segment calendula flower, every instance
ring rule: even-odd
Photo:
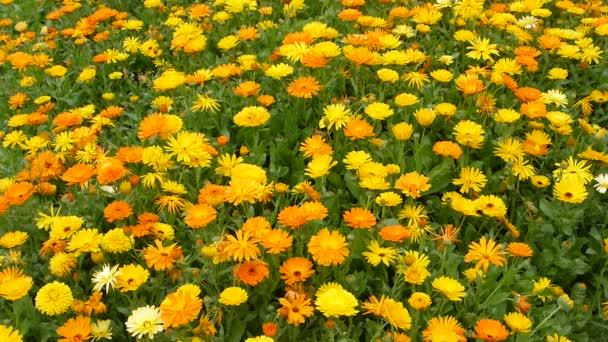
[[[328,174],[330,169],[336,165],[337,165],[337,161],[334,161],[330,155],[321,155],[319,156],[313,157],[311,161],[307,165],[305,174],[312,178],[319,178],[324,176]]]
[[[449,300],[454,301],[461,301],[465,294],[465,287],[456,280],[449,277],[443,276],[433,280],[432,285],[434,289],[446,296]]]
[[[504,318],[505,323],[507,324],[513,333],[525,333],[530,331],[532,325],[532,321],[527,317],[523,314],[519,312],[512,312],[505,315]]]
[[[115,289],[117,282],[117,278],[121,275],[121,271],[118,269],[120,265],[115,265],[111,267],[107,264],[102,267],[102,269],[94,273],[91,281],[95,284],[93,290],[95,292],[101,292],[101,290],[105,288],[105,292],[108,293],[110,288]]]
[[[154,306],[143,306],[132,311],[125,324],[129,333],[136,338],[141,338],[146,336],[151,340],[155,335],[163,330],[163,322],[161,316],[160,310]]]
[[[380,247],[379,243],[375,240],[372,240],[367,247],[367,251],[362,253],[362,256],[364,256],[369,264],[376,266],[383,262],[387,267],[397,257],[398,252],[395,248],[391,247]]]
[[[465,335],[465,330],[455,318],[451,316],[437,316],[439,317],[434,317],[428,321],[426,329],[421,332],[425,342],[451,341],[454,342],[466,342],[467,338]]]
[[[355,308],[358,306],[358,302],[354,295],[346,290],[341,285],[334,283],[326,283],[317,290],[315,303],[316,309],[323,313],[325,317],[353,316],[358,312]]]
[[[475,329],[475,333],[474,337],[488,342],[496,342],[505,340],[508,338],[509,334],[507,330],[499,321],[492,319],[482,319],[476,322]]]
[[[307,246],[309,252],[317,263],[324,266],[333,266],[342,264],[347,256],[349,255],[348,245],[345,238],[338,231],[329,231],[326,227],[310,238]]]
[[[477,261],[475,268],[483,268],[484,272],[488,269],[490,263],[499,266],[503,266],[508,261],[503,256],[502,246],[496,244],[492,239],[488,240],[484,235],[478,243],[474,242],[469,245],[469,252],[465,256],[465,262]]]
[[[35,305],[38,310],[46,315],[53,316],[61,314],[67,311],[71,306],[73,302],[72,292],[69,286],[61,282],[55,281],[45,285],[39,289],[35,298]]]
[[[225,289],[224,289],[220,295],[219,300],[220,303],[225,305],[232,306],[237,306],[247,301],[248,297],[247,292],[243,289],[239,287],[230,287]]]

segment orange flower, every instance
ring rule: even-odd
[[[226,245],[224,251],[227,255],[231,256],[233,260],[238,261],[246,260],[247,261],[256,259],[259,257],[260,251],[257,245],[259,241],[248,232],[244,232],[241,228],[241,230],[236,231],[234,236],[230,235],[226,236]]]
[[[106,118],[113,119],[118,117],[122,115],[124,111],[123,107],[117,106],[108,106],[108,107],[101,111],[99,115]]]
[[[303,282],[307,280],[313,273],[314,275],[313,264],[308,259],[300,257],[292,257],[283,262],[279,270],[281,274],[281,279],[283,279],[288,286],[291,286],[298,282]]]
[[[359,48],[346,49],[345,48],[343,52],[345,57],[349,60],[354,63],[358,66],[363,65],[373,65],[376,61],[376,56],[368,48],[364,47],[357,47]]]
[[[306,295],[293,292],[288,292],[284,298],[280,298],[279,302],[282,306],[278,310],[279,315],[286,318],[288,323],[297,326],[305,322],[305,318],[312,316],[314,313],[314,309],[311,305],[311,300]]]
[[[516,257],[530,257],[534,254],[531,248],[528,244],[520,242],[513,242],[508,245],[507,250],[511,256]]]
[[[475,77],[464,76],[466,77],[459,77],[456,81],[456,85],[458,90],[462,92],[465,96],[474,94],[479,92],[485,89],[483,82]]]
[[[284,38],[282,42],[282,45],[287,45],[296,43],[300,42],[309,45],[313,42],[313,37],[311,33],[307,32],[292,32],[287,34]]]
[[[287,91],[289,95],[300,98],[305,98],[309,99],[318,94],[321,88],[321,87],[317,80],[313,77],[300,77],[289,84]]]
[[[315,262],[324,266],[334,266],[342,264],[347,256],[349,255],[348,243],[346,243],[345,237],[336,231],[330,231],[326,228],[324,228],[315,235],[311,237],[307,245],[309,253],[311,254]]]
[[[211,222],[217,217],[217,211],[210,205],[205,203],[191,206],[187,211],[187,214],[184,220],[187,226],[191,228],[201,228],[207,226]]]
[[[502,266],[508,262],[503,256],[502,246],[497,245],[495,241],[491,239],[489,241],[484,235],[478,243],[474,242],[469,245],[469,252],[465,255],[464,262],[478,261],[475,266],[476,269],[483,268],[484,272],[488,269],[490,263],[498,266]]]
[[[7,189],[4,197],[8,204],[13,205],[19,205],[25,202],[34,192],[34,187],[31,183],[25,182],[21,182],[12,185]]]
[[[127,202],[121,201],[114,201],[107,206],[104,210],[104,216],[109,223],[121,220],[128,217],[134,213],[132,209]]]
[[[71,318],[60,327],[56,331],[62,338],[57,341],[61,342],[68,342],[85,341],[91,338],[91,322],[89,317],[82,316],[78,316],[75,318]]]
[[[344,221],[346,221],[347,225],[352,228],[371,228],[376,224],[376,219],[374,215],[368,210],[361,208],[352,208],[352,209],[344,213],[343,216]]]
[[[55,126],[60,127],[65,127],[76,126],[80,124],[82,120],[83,119],[79,116],[71,112],[65,112],[59,114],[55,116],[52,122]]]
[[[120,179],[126,175],[126,170],[122,163],[119,159],[115,158],[105,158],[99,162],[97,170],[97,179],[100,184],[107,184],[112,183]]]
[[[248,97],[256,95],[259,92],[261,88],[259,84],[253,81],[247,81],[238,85],[237,87],[233,88],[233,91],[235,95],[243,97]]]
[[[408,229],[400,225],[393,225],[391,226],[387,226],[382,228],[379,233],[380,237],[387,241],[395,242],[399,243],[406,239],[410,237],[411,233]]]
[[[530,101],[532,102],[527,102],[521,105],[520,112],[525,116],[531,119],[542,118],[546,116],[546,108],[545,104],[540,101]]]
[[[329,60],[319,53],[314,51],[310,51],[306,53],[302,56],[302,58],[301,63],[305,66],[311,68],[322,68],[326,66],[329,61]]]
[[[29,98],[25,93],[18,92],[9,98],[9,102],[8,100],[10,110],[11,109],[14,110],[21,108]]]
[[[43,180],[45,181],[54,179],[64,172],[64,166],[59,157],[50,151],[45,151],[33,157],[28,159],[31,164],[28,168],[19,174],[16,179],[20,181],[31,180]]]
[[[116,156],[121,162],[126,163],[137,163],[141,162],[144,149],[143,147],[136,146],[134,147],[122,147],[117,151]]]
[[[451,141],[437,141],[433,146],[433,152],[440,156],[448,157],[454,159],[458,159],[462,154],[462,150],[459,145]]]
[[[535,88],[527,87],[522,87],[515,90],[514,91],[514,95],[521,101],[527,103],[525,102],[530,102],[535,101],[540,99],[542,95],[541,91]]]
[[[96,173],[93,166],[85,164],[76,164],[65,171],[61,177],[61,179],[65,181],[68,185],[72,185],[79,184],[82,186]]]
[[[295,229],[299,228],[308,222],[308,218],[305,212],[297,206],[291,206],[285,208],[278,213],[277,221],[282,225],[290,228]]]
[[[160,310],[161,316],[165,329],[168,327],[177,327],[188,323],[196,319],[202,308],[202,300],[188,291],[178,290],[178,291],[167,295],[167,296],[160,305]]]
[[[266,253],[271,254],[277,254],[281,253],[287,249],[292,246],[293,238],[289,233],[280,229],[274,229],[262,235],[261,244],[266,249]]]
[[[417,198],[421,196],[421,192],[429,190],[432,186],[428,182],[429,178],[415,171],[402,175],[395,183],[395,188],[401,190],[405,195],[410,197]]]
[[[256,286],[257,285],[269,276],[269,270],[265,262],[257,260],[253,260],[245,263],[238,264],[234,267],[233,272],[239,281],[252,286]]]
[[[224,203],[227,189],[228,187],[209,183],[199,191],[198,198],[198,203],[203,204],[205,203],[215,207],[223,203]]]
[[[182,249],[175,243],[169,246],[163,246],[161,240],[155,240],[156,247],[150,245],[143,250],[144,254],[144,258],[148,267],[160,271],[167,270],[171,270],[175,261],[182,258]]]
[[[353,119],[348,122],[344,128],[344,135],[348,137],[350,140],[365,139],[363,138],[374,136],[374,130],[373,126],[368,123],[366,120],[358,119]]]
[[[272,337],[276,336],[277,332],[278,332],[278,328],[277,324],[271,322],[267,322],[262,325],[263,332],[265,336]]]
[[[267,219],[261,216],[257,217],[252,217],[247,219],[242,226],[243,231],[250,233],[257,238],[260,238],[273,229]]]
[[[10,205],[6,199],[6,196],[0,196],[0,215],[4,214],[8,209],[10,206]]]
[[[356,9],[346,9],[338,13],[337,17],[342,20],[347,21],[354,21],[358,19],[358,18],[362,16],[362,12]]]
[[[29,114],[27,118],[29,124],[34,125],[39,125],[47,121],[48,119],[48,115],[41,113],[36,112]]]
[[[489,342],[495,342],[502,341],[508,339],[509,333],[505,327],[498,321],[493,319],[480,319],[476,324],[475,328],[475,332],[474,338],[480,339]]]

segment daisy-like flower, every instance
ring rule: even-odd
[[[118,269],[120,265],[115,265],[112,267],[106,263],[101,270],[94,273],[91,281],[95,284],[93,290],[95,292],[100,292],[105,286],[105,292],[108,293],[110,288],[114,289],[116,286],[118,277],[122,272]]]
[[[151,339],[158,333],[163,330],[163,322],[161,318],[160,310],[154,306],[145,306],[134,310],[128,318],[126,324],[127,330],[133,337],[140,338],[146,336]]]
[[[594,188],[600,193],[605,194],[608,190],[608,174],[601,174],[594,178],[594,180],[598,183],[594,184]]]
[[[498,55],[499,53],[498,49],[496,44],[492,44],[489,39],[485,38],[476,37],[469,43],[472,45],[466,48],[471,51],[466,54],[469,57],[477,60],[481,59],[482,60],[492,60],[491,55]]]
[[[368,246],[368,251],[361,253],[366,258],[367,262],[374,266],[378,266],[381,262],[388,266],[396,258],[397,252],[396,248],[388,247],[381,247],[377,241],[373,240]]]
[[[508,261],[503,256],[502,246],[496,244],[494,240],[488,240],[484,235],[478,243],[474,242],[469,245],[469,252],[465,256],[465,262],[477,261],[475,268],[483,268],[484,272],[488,269],[490,263],[499,266],[503,266]]]

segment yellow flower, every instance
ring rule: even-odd
[[[83,69],[77,79],[77,82],[87,82],[94,78],[96,75],[96,69],[93,67],[87,67]]]
[[[326,283],[317,290],[316,296],[317,298],[315,302],[317,309],[323,313],[325,317],[353,316],[358,312],[356,309],[358,302],[355,296],[351,293],[345,290],[341,285],[334,283]]]
[[[239,287],[231,287],[224,289],[220,295],[219,302],[222,304],[232,306],[237,306],[247,301],[248,297],[247,292],[243,289]]]
[[[67,68],[63,66],[59,65],[55,65],[51,67],[44,70],[46,74],[50,76],[50,77],[59,78],[63,77],[66,73],[67,72]]]
[[[416,292],[412,294],[408,300],[408,302],[414,309],[418,311],[422,311],[429,307],[432,303],[431,297],[427,294],[422,292]]]
[[[567,78],[568,76],[568,70],[561,68],[554,68],[550,69],[548,74],[548,78],[552,80],[563,80]]]
[[[178,72],[174,70],[170,70],[162,73],[161,76],[154,80],[154,84],[153,86],[156,91],[165,91],[177,88],[186,82],[186,75],[182,72]]]
[[[453,75],[449,70],[443,69],[439,69],[431,72],[430,71],[430,76],[434,79],[440,82],[446,83],[451,81],[453,77]]]
[[[224,37],[219,41],[217,45],[219,49],[225,50],[229,50],[237,46],[239,42],[239,40],[238,36],[234,35],[229,35],[225,37]]]
[[[532,325],[531,320],[520,312],[512,312],[508,314],[505,314],[504,319],[505,322],[509,327],[513,333],[529,332]]]
[[[328,174],[330,169],[338,163],[332,159],[331,155],[319,155],[314,157],[313,157],[311,161],[307,165],[305,174],[312,178],[317,178],[322,177]]]
[[[383,120],[393,115],[394,111],[390,107],[390,106],[384,103],[379,102],[375,102],[368,105],[364,110],[367,115],[374,119]]]
[[[392,127],[391,130],[397,140],[402,141],[408,140],[411,136],[412,135],[414,130],[412,125],[408,123],[404,122],[400,122]]]
[[[449,277],[442,276],[434,280],[432,283],[433,288],[445,296],[452,301],[460,301],[465,295],[465,287],[456,280]]]
[[[265,123],[270,119],[270,115],[268,111],[264,107],[258,106],[249,106],[244,108],[236,114],[233,120],[236,125],[243,127],[254,127],[259,126]]]
[[[54,281],[54,282],[47,284],[40,288],[35,298],[35,305],[38,310],[46,315],[53,316],[61,314],[67,311],[71,306],[73,302],[72,293],[70,287],[61,282]]]
[[[380,80],[384,82],[395,83],[399,78],[399,73],[394,70],[386,68],[383,68],[377,71],[377,75]]]
[[[13,248],[19,246],[23,244],[27,241],[29,235],[25,232],[21,231],[16,231],[12,232],[8,232],[0,237],[0,246],[4,248]]]

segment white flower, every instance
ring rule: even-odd
[[[100,292],[105,285],[105,291],[107,294],[110,288],[115,288],[117,281],[117,277],[122,273],[118,270],[119,264],[111,267],[106,263],[101,270],[94,273],[91,281],[95,284],[93,290],[95,292]]]
[[[595,189],[600,193],[605,194],[608,190],[608,174],[601,174],[594,178],[594,180],[598,183],[594,184]]]
[[[146,306],[133,310],[126,323],[127,330],[133,337],[140,338],[147,334],[151,340],[155,335],[163,330],[163,322],[161,318],[160,310],[154,306]]]

